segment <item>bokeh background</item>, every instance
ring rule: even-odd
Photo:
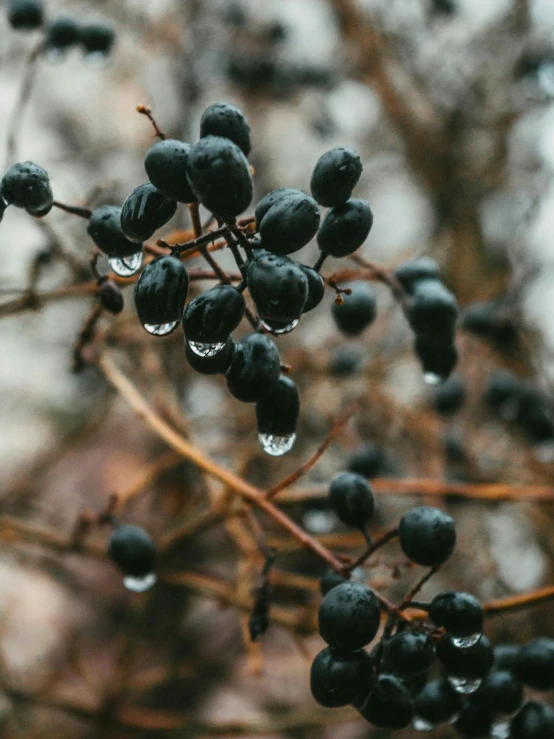
[[[460,412],[447,420],[433,410],[434,390],[424,383],[406,319],[385,285],[376,284],[379,318],[358,340],[341,337],[331,317],[334,292],[278,344],[302,395],[297,445],[288,456],[272,461],[258,449],[253,410],[229,397],[222,379],[195,375],[184,362],[181,332],[160,341],[147,336],[135,317],[131,287],[124,288],[125,313],[101,319],[101,343],[159,413],[218,462],[265,489],[299,466],[317,448],[348,403],[357,399],[360,408],[284,507],[324,543],[346,552],[362,551],[362,538],[344,530],[324,503],[325,486],[363,443],[377,449],[374,475],[379,499],[377,530],[392,526],[409,506],[421,500],[445,507],[457,520],[459,543],[455,556],[425,589],[427,596],[451,586],[469,590],[485,601],[526,592],[552,583],[553,446],[532,444],[513,422],[495,417],[482,398],[493,370],[509,369],[535,389],[547,410],[552,398],[554,334],[554,6],[550,0],[130,0],[97,2],[44,0],[49,19],[62,12],[84,21],[106,19],[117,29],[117,43],[105,66],[90,62],[75,48],[62,61],[39,57],[28,104],[12,119],[38,33],[14,33],[0,12],[0,157],[4,162],[10,125],[17,131],[15,160],[33,160],[48,170],[57,200],[73,204],[120,203],[145,177],[142,158],[153,141],[151,126],[134,110],[139,103],[150,105],[161,128],[173,137],[195,142],[203,109],[213,101],[230,101],[243,109],[252,127],[256,198],[281,185],[307,189],[317,157],[335,145],[359,151],[365,167],[355,195],[370,200],[376,223],[360,255],[387,268],[424,253],[436,259],[463,309],[477,301],[494,300],[516,336],[507,349],[460,330],[457,341],[467,400]],[[351,739],[389,736],[358,721],[354,711],[327,711],[316,706],[309,692],[309,663],[323,643],[313,631],[322,565],[261,517],[268,541],[280,550],[273,582],[274,621],[259,645],[248,642],[247,617],[263,561],[245,519],[238,514],[208,529],[195,523],[224,490],[167,450],[94,367],[72,373],[72,348],[94,298],[56,296],[56,289],[90,280],[87,266],[92,246],[83,220],[56,210],[39,222],[10,207],[0,227],[0,485],[0,723],[5,737],[265,736]],[[144,525],[159,543],[178,525],[184,527],[160,563],[165,576],[143,596],[129,593],[104,553],[108,530],[94,527],[82,551],[72,551],[71,536],[82,510],[101,511],[113,493],[121,496],[120,519]],[[523,641],[539,633],[554,636],[552,605],[492,618],[486,632],[495,640]],[[392,546],[389,559],[366,570],[364,576],[400,600],[416,577]],[[189,229],[188,212],[182,207],[166,230]],[[32,275],[40,299],[34,306],[22,300]],[[516,487],[494,500],[489,485],[502,482]],[[314,263],[318,250],[313,243],[302,252],[303,262]],[[455,736],[448,727],[435,729],[434,736]],[[528,501],[538,485],[544,501]],[[338,262],[326,264],[326,275],[341,267]]]

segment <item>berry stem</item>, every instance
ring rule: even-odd
[[[412,602],[414,597],[433,576],[437,573],[440,568],[440,564],[431,568],[414,586],[409,592],[405,598],[400,605],[399,608],[401,611],[408,607]]]
[[[349,574],[357,567],[364,563],[373,553],[392,540],[399,536],[399,528],[395,528],[386,533],[367,548],[363,554],[358,557],[353,563],[343,566],[343,572]]]
[[[161,131],[152,113],[151,108],[143,105],[138,105],[135,110],[140,114],[145,115],[151,123],[154,129],[155,135],[162,141],[168,138],[167,134]]]
[[[313,268],[315,271],[319,272],[324,263],[328,256],[329,255],[325,252],[320,252],[320,253],[315,263]]]
[[[88,208],[79,206],[73,206],[67,205],[59,201],[53,200],[53,206],[63,211],[80,217],[88,220],[91,216],[93,211]]]
[[[328,448],[334,439],[349,420],[356,412],[359,406],[359,402],[355,400],[334,423],[329,433],[313,455],[300,467],[295,471],[290,474],[265,493],[266,499],[270,500],[283,490],[289,487],[309,471],[318,461]]]

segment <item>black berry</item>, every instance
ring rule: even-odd
[[[296,265],[302,270],[308,281],[308,296],[302,312],[306,313],[312,310],[320,304],[323,299],[325,291],[325,284],[320,274],[315,269],[303,264]]]
[[[310,682],[312,695],[319,704],[329,708],[345,706],[368,694],[374,684],[373,666],[369,655],[363,650],[355,651],[349,654],[337,654],[328,646],[316,656],[311,666]]]
[[[279,380],[280,372],[280,359],[277,347],[269,337],[258,333],[252,333],[240,339],[235,346],[235,351],[232,362],[227,373],[227,385],[232,395],[242,402],[256,402],[274,390]]]
[[[119,258],[129,257],[141,250],[142,245],[127,239],[121,228],[121,207],[109,205],[104,205],[94,210],[88,222],[87,231],[90,236],[101,251],[110,257]]]
[[[510,739],[551,739],[554,735],[554,711],[551,707],[537,701],[528,701],[517,715],[512,720],[510,724]]]
[[[516,671],[519,678],[526,684],[538,690],[549,690],[554,688],[554,640],[549,638],[539,637],[531,641],[520,649],[518,658]]]
[[[253,187],[249,165],[241,149],[229,139],[215,136],[206,136],[191,148],[189,153],[187,176],[192,189],[198,199],[208,210],[224,219],[232,219],[247,209],[252,199]]]
[[[375,498],[372,490],[366,479],[356,473],[344,472],[335,476],[329,488],[329,496],[331,504],[339,519],[348,526],[360,529],[364,529],[372,518],[375,507]]]
[[[420,362],[424,373],[429,376],[438,381],[444,380],[448,378],[456,366],[458,359],[458,353],[454,344],[449,341],[445,343],[421,336],[417,336],[414,345],[414,351]]]
[[[490,732],[493,724],[494,713],[490,709],[483,705],[473,702],[469,702],[464,705],[457,720],[455,721],[454,726],[458,733],[469,739],[476,739],[490,736]]]
[[[115,31],[112,26],[105,23],[93,23],[82,26],[80,30],[80,41],[86,53],[92,54],[95,53],[105,55],[109,54],[115,42]]]
[[[48,26],[46,30],[46,42],[48,47],[59,50],[64,50],[78,43],[80,38],[80,29],[78,24],[73,18],[66,16],[57,16]]]
[[[308,280],[303,270],[294,262],[285,256],[280,256],[267,252],[263,252],[250,262],[247,275],[247,281],[250,294],[256,305],[257,310],[262,320],[270,325],[276,322],[287,325],[301,317],[308,295]]]
[[[157,142],[148,150],[144,162],[145,171],[151,183],[167,198],[184,203],[196,202],[197,198],[191,188],[187,178],[188,162],[188,155],[191,148],[189,144],[173,139],[166,139]]]
[[[287,436],[296,432],[296,426],[298,418],[300,405],[298,390],[294,382],[285,375],[281,375],[275,389],[256,402],[256,415],[259,434],[278,436]]]
[[[245,312],[245,302],[241,293],[230,285],[218,285],[202,293],[189,302],[183,313],[183,327],[187,340],[208,344],[215,344],[226,341],[233,330],[240,324]]]
[[[464,381],[459,377],[451,377],[441,384],[434,393],[433,400],[433,405],[435,409],[439,414],[447,416],[456,413],[464,405],[466,394]]]
[[[442,510],[432,507],[423,506],[413,508],[404,514],[400,522],[400,544],[405,555],[410,559],[418,564],[430,567],[440,565],[447,561],[453,552],[456,540],[455,524],[452,518]]]
[[[416,282],[413,287],[412,294],[407,306],[407,316],[414,333],[419,336],[424,336],[431,340],[440,338],[442,344],[447,339],[453,338],[458,311],[456,300],[452,293],[437,279],[424,279]]]
[[[492,647],[486,636],[482,636],[478,642],[469,647],[460,647],[456,646],[451,635],[445,633],[436,646],[436,654],[439,660],[445,667],[449,675],[467,679],[475,679],[484,678],[491,668],[494,660],[494,655]]]
[[[122,292],[118,285],[112,280],[105,280],[101,285],[98,292],[98,297],[102,306],[111,313],[115,315],[120,313],[124,307],[124,301]]]
[[[14,29],[27,31],[37,29],[42,25],[44,14],[43,5],[41,0],[9,0],[8,7],[8,20],[10,24]]]
[[[351,197],[352,191],[359,179],[363,168],[360,157],[353,149],[341,148],[335,148],[322,155],[314,168],[311,179],[310,188],[313,196],[318,203],[326,207],[332,207],[342,205]]]
[[[47,172],[41,166],[29,161],[14,164],[7,170],[2,179],[1,184],[2,196],[7,203],[24,209],[32,215],[39,217],[45,215],[51,210],[53,203],[53,196]]]
[[[443,678],[428,682],[427,684],[414,700],[414,708],[416,716],[433,725],[448,721],[454,716],[460,712],[462,704],[461,696],[455,692],[447,680]]]
[[[108,544],[108,555],[124,574],[134,577],[142,577],[153,572],[156,564],[156,551],[151,538],[145,530],[140,527],[132,525],[119,525],[114,530],[110,537]]]
[[[139,319],[144,327],[152,334],[164,335],[175,328],[180,321],[188,289],[188,273],[183,263],[173,256],[160,256],[151,261],[143,270],[134,289],[134,299]]]
[[[384,471],[386,465],[386,461],[384,452],[381,448],[369,443],[364,443],[358,447],[350,457],[347,465],[348,471],[361,475],[365,478],[370,478],[375,477]]]
[[[129,240],[141,243],[150,238],[156,231],[167,223],[175,214],[177,207],[177,203],[167,198],[153,185],[149,182],[136,187],[128,196],[121,209],[121,228],[124,234]]]
[[[341,651],[354,651],[368,645],[375,637],[379,628],[380,620],[380,612],[379,603],[375,594],[370,588],[364,585],[351,582],[346,582],[331,589],[325,596],[319,608],[319,632],[322,638],[332,647]]]
[[[438,264],[432,259],[428,257],[421,257],[421,258],[410,260],[400,265],[394,272],[395,277],[403,288],[408,294],[412,293],[414,287],[419,281],[427,279],[440,280],[440,269]]]
[[[320,593],[324,596],[333,588],[345,582],[347,578],[343,575],[330,568],[328,568],[322,576],[320,580]]]
[[[465,592],[448,591],[437,595],[432,599],[429,610],[429,617],[436,626],[443,627],[451,634],[456,637],[468,637],[482,633],[484,617],[481,605],[475,597]]]
[[[524,691],[522,683],[509,671],[500,671],[492,670],[484,679],[476,693],[474,693],[472,700],[479,704],[484,705],[496,713],[506,715],[511,715],[517,711],[523,702],[524,698]]]
[[[204,111],[200,125],[200,137],[211,136],[223,137],[232,140],[242,151],[246,157],[250,152],[251,146],[250,127],[244,115],[241,110],[232,104],[219,102],[211,105]]]
[[[419,631],[404,631],[394,635],[386,642],[383,654],[383,665],[386,671],[402,677],[410,677],[427,671],[433,663],[435,656],[433,644],[428,635]]]
[[[320,250],[334,257],[341,258],[351,254],[361,247],[369,235],[373,222],[373,215],[367,201],[358,199],[351,199],[342,205],[334,207],[328,211],[317,234],[317,240]]]
[[[362,716],[373,725],[377,727],[398,730],[407,726],[413,718],[413,705],[409,691],[400,679],[393,675],[387,674],[381,674],[377,679],[375,687],[365,702],[359,709]]]
[[[297,251],[308,243],[316,233],[320,220],[320,214],[316,202],[304,192],[288,188],[282,188],[264,197],[257,206],[255,214],[263,248],[276,254],[286,255]]]
[[[185,339],[185,356],[190,366],[197,372],[204,375],[221,374],[225,374],[229,368],[234,355],[235,348],[235,344],[230,336],[226,342],[224,348],[215,355],[200,356],[191,349],[189,343]]]
[[[343,295],[343,302],[340,304],[334,303],[332,307],[332,315],[337,326],[344,334],[354,336],[358,335],[364,331],[375,319],[377,314],[376,297],[374,290],[366,281],[357,281],[347,285],[352,291],[350,295]]]

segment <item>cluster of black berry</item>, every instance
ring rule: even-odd
[[[115,41],[115,31],[111,25],[104,23],[93,23],[81,24],[72,18],[65,16],[59,16],[49,23],[45,23],[45,15],[42,0],[9,0],[7,8],[9,23],[15,30],[30,31],[38,29],[44,26],[44,49],[49,59],[61,59],[69,48],[73,46],[81,46],[85,54],[92,59],[101,60],[109,54]]]
[[[369,654],[365,649],[377,638],[381,621],[381,607],[374,590],[360,582],[351,568],[343,574],[329,570],[323,575],[320,585],[323,598],[319,611],[319,633],[328,646],[315,657],[311,670],[311,687],[314,698],[322,705],[331,708],[352,704],[373,726],[398,730],[412,724],[416,730],[427,731],[447,721],[464,737],[493,737],[497,739],[544,739],[554,736],[554,710],[532,699],[524,703],[524,684],[536,690],[548,690],[554,687],[554,640],[536,639],[524,647],[500,645],[494,649],[483,632],[484,614],[479,601],[469,593],[450,591],[437,594],[430,603],[409,602],[427,614],[427,619],[404,621],[400,610],[390,612],[380,638]],[[401,518],[398,534],[402,551],[415,564],[436,568],[448,560],[454,549],[456,538],[454,520],[443,511],[430,507],[415,507]],[[367,481],[355,473],[341,473],[332,481],[329,492],[331,502],[339,518],[346,524],[366,531],[374,509],[373,493]],[[434,678],[431,671],[437,661],[438,673]]]

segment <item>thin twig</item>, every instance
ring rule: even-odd
[[[70,214],[75,215],[88,220],[92,214],[92,210],[88,208],[80,206],[72,206],[62,203],[58,201],[54,200],[53,206]]]
[[[135,110],[140,114],[145,115],[150,121],[154,129],[155,135],[161,140],[165,140],[168,135],[160,130],[150,108],[144,105],[138,105]]]
[[[375,552],[390,541],[398,537],[399,533],[399,529],[395,528],[386,533],[370,545],[363,554],[358,557],[354,562],[343,567],[343,571],[349,573],[362,564]]]
[[[30,53],[25,63],[25,70],[20,89],[18,98],[8,125],[6,156],[6,167],[10,166],[16,155],[17,143],[17,136],[21,129],[24,112],[31,95],[34,82],[38,68],[38,61],[44,49],[44,40],[41,39],[35,47]]]

